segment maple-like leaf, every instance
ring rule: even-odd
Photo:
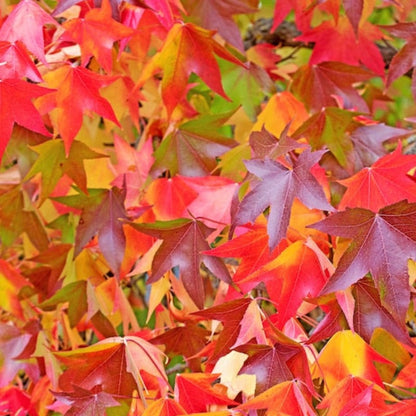
[[[204,225],[201,221],[183,218],[175,220],[162,222],[157,220],[155,223],[129,223],[131,226],[144,233],[163,240],[162,244],[155,255],[152,265],[152,273],[148,281],[154,282],[160,279],[164,273],[175,266],[179,266],[181,278],[187,291],[192,299],[199,308],[202,308],[204,303],[204,289],[203,280],[200,271],[200,263],[202,262],[213,272],[215,276],[227,283],[232,283],[231,278],[224,264],[221,260],[202,254],[210,248],[206,240],[213,230]]]
[[[181,125],[165,138],[154,153],[155,161],[152,168],[151,174],[158,175],[168,169],[172,177],[178,173],[185,176],[205,176],[210,174],[217,167],[217,157],[236,145],[235,141],[220,134],[216,131],[230,118],[231,113],[219,115],[200,117],[194,120],[189,121]]]
[[[193,314],[205,319],[211,319],[223,322],[223,328],[220,333],[211,359],[216,360],[230,350],[236,342],[240,332],[242,320],[251,302],[250,299],[245,298],[240,298],[217,305],[199,312]]]
[[[237,351],[245,353],[249,356],[240,370],[240,374],[248,374],[256,376],[256,394],[262,393],[267,390],[280,383],[295,379],[300,379],[310,387],[312,386],[312,381],[307,358],[305,351],[301,345],[288,338],[283,336],[281,341],[275,342],[272,346],[266,345],[246,344],[237,348]]]
[[[0,61],[2,64],[0,67],[0,79],[10,79],[26,77],[35,82],[41,82],[42,78],[38,70],[34,64],[24,44],[20,41],[11,42],[7,41],[0,41]]]
[[[341,101],[343,108],[364,112],[368,112],[368,106],[364,100],[353,86],[354,83],[366,81],[372,77],[371,72],[359,67],[345,64],[341,62],[322,62],[315,65],[307,65],[303,66],[294,74],[292,88],[295,95],[301,98],[308,108],[315,111],[319,111],[324,107],[336,106]]]
[[[374,42],[383,38],[383,34],[379,28],[367,21],[363,22],[359,27],[357,37],[349,20],[346,16],[341,16],[335,21],[334,19],[326,20],[318,26],[306,31],[296,39],[306,42],[315,42],[312,55],[309,62],[311,65],[329,61],[336,61],[355,66],[359,66],[363,64],[377,75],[384,75],[384,62],[380,52]]]
[[[159,69],[163,69],[162,88],[162,97],[168,112],[170,115],[185,93],[189,77],[193,72],[197,75],[215,92],[227,98],[221,83],[221,75],[215,55],[239,65],[244,65],[222,46],[213,39],[214,32],[206,30],[190,23],[185,24],[181,23],[176,23],[170,30],[161,51],[156,54],[145,68],[138,83],[140,85]]]
[[[46,64],[44,38],[43,26],[48,24],[58,26],[58,23],[33,0],[22,0],[17,5],[0,28],[0,39],[9,41],[11,43],[21,41],[29,51],[33,53],[42,63]]]
[[[170,398],[164,399],[162,398],[155,401],[146,408],[141,416],[181,416],[186,414],[186,410],[176,401],[173,399],[168,399]]]
[[[380,158],[370,167],[362,169],[361,171],[349,178],[339,181],[343,185],[347,187],[338,208],[341,210],[347,207],[353,208],[355,207],[366,208],[376,212],[383,207],[400,201],[406,199],[410,202],[416,202],[416,183],[408,174],[409,171],[416,167],[416,156],[402,154],[400,144],[395,151],[385,156]]]
[[[4,79],[0,81],[0,105],[1,109],[0,118],[0,134],[1,138],[0,145],[0,161],[2,157],[13,130],[13,125],[16,123],[28,129],[42,134],[46,136],[50,136],[49,132],[45,127],[41,117],[38,111],[33,104],[33,99],[42,96],[51,92],[51,89],[46,88],[18,79]]]
[[[343,415],[347,416],[370,414],[374,412],[380,412],[387,409],[386,401],[393,402],[398,401],[393,396],[376,384],[357,376],[349,375],[339,383],[326,395],[321,403],[317,407],[320,409],[328,409],[327,416],[334,416]],[[355,411],[351,414],[349,411],[353,405]]]
[[[260,267],[251,274],[238,283],[243,284],[247,281],[253,281],[265,283],[270,299],[275,302],[275,305],[278,310],[278,315],[275,323],[280,330],[291,317],[296,316],[298,310],[305,298],[317,296],[325,284],[330,274],[329,265],[324,266],[325,255],[311,242],[296,241],[284,250],[275,258]]]
[[[103,254],[115,275],[119,274],[124,255],[126,241],[121,220],[128,218],[124,206],[124,193],[119,189],[114,186],[111,190],[101,189],[90,189],[88,196],[83,194],[53,198],[57,201],[69,206],[82,210],[81,215],[77,229],[75,241],[75,256],[77,256],[88,242],[97,234],[98,236],[98,243]]]
[[[325,385],[329,391],[333,390],[344,378],[350,375],[360,377],[374,383],[382,388],[384,387],[380,376],[376,369],[374,362],[389,363],[389,361],[379,354],[364,341],[359,335],[347,330],[339,332],[332,336],[328,342],[321,351],[319,355],[314,375],[325,379]]]
[[[107,76],[93,72],[85,68],[72,65],[64,65],[53,71],[49,72],[43,77],[50,87],[58,89],[55,93],[49,94],[41,105],[48,111],[53,108],[57,108],[57,128],[65,144],[65,150],[68,155],[71,145],[82,124],[84,111],[93,111],[119,126],[119,123],[109,102],[101,96],[99,90],[103,87],[113,82],[117,78]]]
[[[317,229],[328,233],[354,239],[347,250],[341,258],[335,272],[328,281],[321,294],[324,294],[345,289],[363,277],[370,271],[380,294],[382,303],[399,323],[404,321],[409,302],[409,288],[407,263],[409,258],[415,258],[416,242],[416,235],[414,231],[414,224],[416,220],[416,204],[410,204],[406,201],[402,201],[388,206],[375,213],[366,209],[356,208],[337,213],[312,226]]]
[[[90,389],[85,389],[81,387],[74,385],[74,390],[70,392],[53,392],[54,396],[58,398],[59,401],[71,406],[69,410],[65,414],[65,416],[100,416],[106,414],[106,408],[120,406],[120,403],[114,399],[112,395],[102,391],[101,386],[97,385]]]
[[[186,322],[184,326],[175,327],[156,337],[151,339],[150,342],[155,345],[162,344],[166,346],[166,351],[170,354],[178,354],[182,355],[186,358],[192,357],[202,350],[205,346],[207,338],[210,334],[209,331],[192,322]]]
[[[71,327],[74,327],[81,319],[88,310],[87,293],[87,281],[83,280],[72,282],[66,285],[54,293],[52,297],[43,302],[39,306],[40,308],[46,311],[55,309],[58,304],[68,302],[68,316]],[[72,302],[73,298],[77,300],[77,302]]]
[[[279,383],[274,385],[270,388],[241,405],[237,408],[242,410],[247,409],[267,409],[266,416],[290,415],[303,416],[317,416],[312,407],[310,394],[307,394],[302,386],[299,386],[297,380],[292,380]]]
[[[270,207],[267,229],[270,238],[269,242],[270,248],[275,248],[281,239],[285,237],[290,217],[289,207],[293,204],[294,198],[298,197],[308,208],[316,208],[333,211],[332,207],[328,202],[322,189],[315,177],[309,171],[319,160],[324,152],[311,152],[305,149],[293,164],[293,169],[289,169],[280,163],[271,159],[259,160],[250,160],[245,162],[248,170],[261,179],[241,202],[234,219],[234,226],[242,225],[255,220],[266,208]]]
[[[110,0],[103,0],[100,9],[92,9],[86,13],[84,17],[69,20],[62,25],[66,31],[61,40],[68,41],[72,41],[80,45],[81,49],[81,64],[85,67],[93,55],[108,74],[112,69],[112,54],[113,44],[118,40],[131,36],[135,31],[111,18],[112,12]]]
[[[236,271],[231,278],[245,294],[251,291],[259,282],[255,280],[245,280],[246,277],[254,273],[264,265],[278,256],[278,254],[288,245],[284,239],[274,250],[270,251],[269,246],[269,237],[266,228],[262,226],[254,226],[244,233],[205,253],[209,255],[226,258],[239,258],[241,261]]]
[[[178,401],[181,405],[188,413],[197,412],[205,412],[210,404],[220,405],[234,405],[237,403],[227,397],[225,386],[221,391],[219,383],[213,386],[213,382],[218,379],[218,375],[203,373],[195,373],[191,374],[180,374],[176,377],[175,390],[175,395]]]
[[[93,345],[68,351],[54,353],[58,360],[66,365],[66,370],[59,379],[59,386],[65,392],[74,392],[73,386],[75,385],[87,390],[92,390],[95,386],[100,385],[103,392],[115,395],[131,396],[135,390],[141,391],[146,387],[140,374],[143,371],[155,377],[160,384],[160,388],[164,390],[168,388],[168,384],[162,361],[163,353],[157,348],[143,339],[136,336],[127,336],[125,337],[110,337]]]
[[[86,159],[95,159],[108,156],[94,151],[82,142],[76,141],[73,142],[68,155],[65,154],[64,144],[62,140],[51,140],[32,148],[40,155],[26,176],[26,179],[29,179],[38,173],[42,174],[41,201],[43,201],[51,194],[59,180],[64,174],[68,175],[83,192],[87,194],[87,180],[83,161]]]
[[[226,41],[242,50],[244,49],[240,31],[236,23],[233,18],[233,15],[240,14],[254,13],[258,4],[258,0],[185,0],[183,3],[186,10],[195,23],[207,29],[218,31],[218,32]]]
[[[254,154],[254,158],[264,159],[265,158],[275,159],[288,153],[293,150],[307,147],[307,145],[303,143],[299,143],[287,135],[291,124],[288,124],[278,139],[263,126],[261,131],[253,131],[250,135],[249,142]]]

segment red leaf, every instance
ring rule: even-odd
[[[416,155],[404,155],[401,151],[401,144],[395,151],[385,156],[380,158],[369,168],[365,168],[350,178],[338,182],[348,187],[339,205],[339,209],[352,208],[356,207],[365,208],[376,211],[387,205],[406,199],[410,202],[416,202],[416,182],[407,174],[410,170],[416,167]]]
[[[377,213],[361,208],[347,209],[346,211],[337,213],[318,223],[314,224],[313,228],[335,235],[352,238],[352,242],[340,260],[335,272],[331,277],[321,293],[325,294],[339,290],[343,290],[363,277],[366,273],[371,272],[380,295],[382,303],[393,316],[398,323],[404,322],[409,302],[408,259],[415,257],[416,241],[415,225],[416,221],[416,204],[410,204],[405,201],[385,207]]]
[[[26,48],[22,42],[18,41],[12,42],[4,41],[0,41],[0,61],[3,65],[0,65],[0,79],[12,79],[14,78],[19,79],[26,77],[35,82],[41,82],[42,78],[38,70],[34,64]]]
[[[370,72],[362,68],[353,66],[340,62],[322,62],[316,65],[306,65],[301,67],[293,76],[293,93],[300,98],[311,110],[320,111],[323,107],[336,106],[340,100],[344,109],[352,109],[364,112],[368,112],[368,106],[358,92],[353,86],[354,83],[365,81],[373,76]]]
[[[378,75],[384,75],[384,62],[380,52],[373,41],[383,39],[383,34],[379,28],[366,21],[362,23],[359,28],[357,36],[356,36],[349,20],[346,16],[339,16],[337,23],[333,19],[325,21],[315,28],[306,31],[297,39],[307,42],[315,42],[312,55],[309,62],[311,65],[329,61],[336,61],[355,66],[364,65]]]
[[[112,68],[112,51],[114,42],[121,39],[131,36],[134,32],[133,30],[116,21],[111,18],[112,12],[109,0],[103,0],[101,8],[89,10],[83,18],[72,19],[64,23],[63,27],[67,30],[62,39],[67,41],[71,40],[80,45],[81,49],[81,65],[86,66],[91,57],[94,56],[107,73],[110,73]]]
[[[0,158],[1,160],[6,147],[12,133],[14,122],[30,130],[49,136],[51,135],[45,127],[41,117],[37,110],[33,104],[32,100],[51,92],[51,90],[40,86],[17,79],[5,79],[0,81],[0,105],[1,109],[0,116]]]
[[[100,95],[99,89],[113,82],[116,78],[102,75],[91,71],[85,68],[72,65],[64,65],[53,71],[47,73],[44,77],[49,86],[57,89],[58,91],[47,96],[43,105],[47,111],[56,107],[58,111],[57,124],[58,130],[64,141],[66,152],[68,155],[71,144],[82,125],[83,115],[87,110],[93,111],[119,126],[116,116],[109,102]]]
[[[188,413],[197,412],[203,412],[207,411],[208,405],[235,405],[236,403],[227,397],[225,386],[222,391],[214,386],[221,387],[219,384],[212,386],[212,383],[219,377],[215,374],[197,373],[192,374],[179,374],[176,379],[175,391],[175,395],[178,401]]]
[[[33,0],[21,0],[8,17],[6,21],[0,28],[0,39],[9,41],[11,43],[21,41],[29,51],[33,53],[42,63],[47,64],[44,52],[44,39],[43,26],[49,24],[59,26],[57,22],[47,13]]]

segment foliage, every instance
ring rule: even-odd
[[[260,2],[256,0],[3,0],[0,4],[0,415],[174,416],[188,414],[214,416],[413,415],[416,408],[415,286],[416,274],[416,162],[413,127],[416,120],[415,32],[416,5],[415,1],[350,0],[281,0]]]

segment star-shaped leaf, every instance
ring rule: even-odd
[[[162,88],[162,98],[170,115],[185,93],[189,76],[193,73],[197,74],[215,93],[227,98],[221,82],[221,75],[215,55],[239,65],[244,65],[222,46],[213,39],[214,32],[206,30],[190,23],[176,23],[170,30],[161,51],[156,54],[145,68],[138,83],[139,86],[159,69],[163,69]]]
[[[400,324],[404,322],[410,298],[409,289],[408,258],[416,259],[416,204],[411,204],[406,201],[402,201],[388,206],[375,213],[366,209],[356,208],[333,214],[328,218],[313,225],[312,227],[331,234],[353,239],[351,243],[339,262],[335,272],[330,278],[320,294],[325,294],[345,289],[362,278],[369,272],[371,273],[381,297],[382,304]]]
[[[219,259],[214,258],[202,253],[209,249],[209,245],[206,240],[213,230],[209,228],[199,221],[190,219],[180,219],[169,221],[157,221],[154,223],[129,223],[131,226],[144,233],[164,241],[158,250],[153,260],[152,269],[152,273],[148,281],[154,282],[160,279],[164,273],[176,266],[179,266],[181,278],[187,291],[192,299],[199,308],[202,308],[204,303],[204,289],[203,280],[200,270],[200,263],[202,262],[213,272],[215,276],[228,283],[232,283],[231,278],[223,262]]]
[[[42,176],[41,201],[44,201],[51,193],[60,179],[64,174],[68,175],[83,192],[87,194],[87,180],[85,171],[83,161],[87,159],[94,159],[108,156],[94,151],[82,142],[74,141],[69,152],[68,156],[66,156],[63,141],[58,139],[46,142],[32,148],[40,155],[26,176],[27,180],[40,172]]]
[[[295,73],[293,77],[293,91],[296,96],[301,97],[302,101],[312,110],[319,111],[324,107],[335,106],[340,100],[346,109],[353,109],[364,112],[368,112],[368,107],[364,100],[353,86],[355,83],[365,81],[372,77],[371,72],[359,67],[345,64],[341,62],[322,62],[316,65],[306,65],[300,68]]]
[[[154,174],[159,174],[168,169],[172,177],[178,173],[185,176],[205,176],[210,174],[217,166],[217,157],[221,155],[237,144],[234,140],[226,137],[217,132],[220,127],[229,119],[231,113],[219,115],[200,117],[197,119],[184,123],[163,139],[161,144],[154,153],[155,161],[151,172]]]
[[[88,242],[97,234],[98,236],[98,243],[103,254],[115,275],[119,274],[125,251],[126,239],[123,229],[122,219],[126,219],[127,215],[124,206],[124,202],[125,194],[119,189],[114,186],[111,190],[101,189],[90,189],[87,195],[81,194],[54,198],[54,200],[69,206],[82,210],[81,215],[77,229],[75,243],[75,256],[77,256]]]
[[[89,110],[94,112],[118,125],[120,125],[109,102],[101,96],[99,90],[103,87],[115,81],[116,77],[110,77],[96,73],[85,68],[72,65],[64,65],[53,71],[48,72],[44,77],[49,86],[59,91],[48,95],[42,105],[47,112],[53,108],[57,107],[57,124],[58,130],[65,143],[65,150],[67,154],[74,139],[81,127],[83,119],[83,114]]]
[[[113,44],[118,40],[131,36],[135,32],[131,29],[111,18],[112,10],[109,0],[104,0],[101,5],[101,8],[94,8],[87,12],[83,18],[72,19],[64,23],[63,27],[67,30],[61,39],[68,41],[68,39],[80,45],[81,49],[81,62],[84,67],[93,55],[108,74],[112,68],[112,54]]]
[[[51,90],[19,79],[5,79],[0,81],[0,106],[1,110],[0,115],[0,161],[2,157],[13,130],[13,125],[16,123],[28,129],[50,137],[49,131],[45,127],[41,117],[38,111],[33,104],[33,99],[42,96],[51,92]]]
[[[0,67],[0,79],[11,79],[15,78],[20,79],[24,77],[28,78],[32,81],[37,82],[41,82],[42,78],[38,70],[34,64],[26,48],[21,41],[10,42],[8,41],[0,41],[0,61],[2,64]]]
[[[95,386],[90,390],[74,385],[74,390],[71,392],[53,392],[54,396],[58,398],[60,402],[62,402],[71,406],[69,410],[64,414],[67,416],[100,416],[106,414],[106,408],[120,406],[120,403],[114,399],[112,395],[102,391],[100,385]]]
[[[378,159],[371,167],[365,168],[351,177],[340,181],[347,189],[339,205],[340,211],[346,207],[354,208],[355,207],[365,208],[376,211],[387,205],[406,199],[410,202],[416,202],[416,182],[407,174],[410,170],[416,167],[416,155],[404,155],[401,151],[401,145],[399,145],[395,151],[385,156]]]
[[[383,34],[379,28],[367,21],[363,22],[360,26],[356,35],[352,26],[349,20],[346,16],[340,16],[337,20],[333,19],[327,20],[315,27],[305,31],[302,35],[296,38],[305,42],[315,42],[312,55],[309,62],[311,65],[329,61],[335,61],[344,63],[355,66],[364,65],[378,75],[384,75],[384,62],[380,52],[373,41],[383,39]]]
[[[234,226],[242,225],[255,220],[266,208],[270,207],[267,229],[269,236],[269,246],[273,248],[285,237],[290,217],[290,209],[296,196],[309,208],[317,208],[333,212],[333,209],[326,199],[324,192],[315,177],[310,173],[310,169],[318,162],[324,152],[311,152],[305,149],[293,164],[293,169],[289,169],[278,162],[270,159],[260,160],[250,160],[246,162],[247,169],[261,179],[241,202],[234,219]]]
[[[45,47],[43,26],[49,24],[59,26],[57,22],[33,0],[21,0],[10,14],[0,29],[0,39],[8,41],[12,43],[17,41],[21,41],[29,51],[33,53],[42,63],[47,64],[44,51]]]

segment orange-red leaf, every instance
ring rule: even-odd
[[[218,64],[215,58],[215,55],[240,65],[244,65],[222,46],[213,39],[214,32],[203,29],[190,23],[185,24],[181,23],[176,23],[170,30],[161,51],[155,55],[143,72],[139,85],[159,69],[163,69],[162,88],[162,98],[170,115],[175,107],[184,96],[189,76],[193,73],[197,74],[213,91],[226,98],[227,98],[221,82],[221,76]]]

